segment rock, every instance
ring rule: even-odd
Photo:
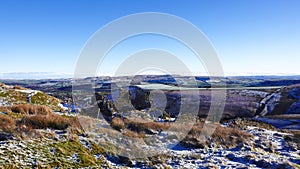
[[[9,133],[4,132],[0,132],[0,141],[12,140],[13,139],[13,135]]]
[[[181,143],[184,147],[191,148],[199,148],[201,149],[205,147],[205,145],[195,138],[187,138],[183,140],[182,139]]]
[[[143,90],[142,88],[135,86],[129,86],[129,93],[131,102],[135,109],[140,110],[141,110],[152,107],[149,99],[150,91]]]
[[[146,133],[148,134],[155,135],[153,134],[158,134],[159,132],[159,131],[151,129],[146,129]]]
[[[276,167],[274,168],[279,169],[293,169],[294,167],[288,162],[287,162],[280,164],[276,165]]]
[[[293,103],[288,109],[285,113],[286,114],[300,114],[300,101]]]
[[[257,167],[266,168],[273,168],[272,164],[264,159],[258,159],[260,160],[255,160],[254,163]]]
[[[227,158],[232,161],[235,161],[236,160],[236,156],[233,154],[229,154],[225,156],[227,157],[225,158]]]
[[[119,161],[121,164],[125,164],[127,166],[132,167],[133,166],[133,162],[129,157],[119,156]]]
[[[276,137],[282,137],[283,135],[279,133],[274,133],[273,136]]]
[[[285,135],[284,138],[285,141],[292,141],[293,139],[294,138],[290,135]]]

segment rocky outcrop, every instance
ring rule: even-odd
[[[291,89],[288,93],[288,97],[291,99],[295,100],[294,104],[293,102],[292,104],[285,113],[286,114],[300,114],[300,86],[295,86],[295,88]]]
[[[264,98],[259,102],[259,104],[258,108],[256,112],[256,115],[260,116],[264,116],[272,112],[273,112],[273,111],[277,105],[278,105],[281,98],[281,91],[280,89],[275,92],[270,94]]]
[[[13,135],[11,133],[1,132],[0,133],[0,141],[4,141],[13,139]]]
[[[166,113],[172,117],[176,117],[179,113],[181,102],[179,93],[173,92],[175,93],[166,91],[165,93],[166,100],[163,101],[159,100],[161,98],[151,98],[156,100],[150,100],[150,91],[140,88],[136,86],[130,86],[128,92],[124,89],[120,89],[118,98],[113,98],[111,92],[97,92],[95,93],[98,106],[105,117],[106,116],[111,116],[116,113],[119,115],[126,113],[131,112],[135,110],[139,111],[143,110],[147,112],[151,116],[157,116],[158,119],[163,117],[157,115],[159,111],[162,116]],[[166,102],[163,108],[160,104],[161,102],[163,105],[163,102]]]
[[[300,101],[293,103],[286,112],[286,114],[300,114]]]
[[[160,93],[163,97],[157,97],[151,93],[156,91],[148,90],[135,86],[131,86],[128,88],[120,88],[118,94],[113,97],[111,92],[97,90],[96,95],[96,99],[101,112],[106,116],[110,116],[117,112],[122,113],[134,110],[142,110],[146,112],[151,113],[149,110],[154,111],[156,103],[160,104],[159,111],[164,111],[169,117],[176,118],[180,112],[182,104],[185,104],[185,111],[193,112],[198,111],[198,115],[201,117],[206,117],[209,111],[211,103],[211,93],[210,89],[205,90],[201,90],[197,92],[193,91],[164,90]],[[223,119],[228,119],[238,117],[253,117],[255,113],[264,115],[273,110],[280,98],[280,92],[270,93],[261,91],[249,90],[228,90],[227,95]],[[196,103],[200,103],[199,105],[195,105]],[[195,109],[199,106],[198,110]]]
[[[146,109],[151,107],[150,98],[149,100],[150,91],[146,90],[145,90],[136,86],[129,86],[129,96],[131,103],[136,110],[141,110]]]

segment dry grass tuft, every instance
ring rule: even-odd
[[[11,113],[12,112],[10,108],[6,107],[2,107],[1,105],[0,109],[0,113],[1,112]]]
[[[30,115],[24,116],[20,122],[21,127],[22,125],[26,125],[24,126],[29,127],[35,129],[45,129],[50,128],[52,129],[63,130],[67,128],[72,125],[72,121],[76,121],[77,120],[72,120],[68,118],[58,115],[54,114],[50,114],[46,115],[36,114],[38,115]]]
[[[236,128],[232,128],[224,127],[218,126],[220,127],[217,127],[212,137],[215,143],[223,145],[227,147],[233,147],[240,143],[241,143],[245,142],[248,138],[252,137],[252,135],[248,133],[242,131]]]
[[[252,135],[248,133],[244,132],[237,128],[227,127],[222,127],[218,125],[215,130],[213,134],[210,136],[203,132],[203,133],[206,138],[206,143],[202,143],[207,145],[211,143],[209,142],[214,142],[217,146],[221,145],[226,147],[229,148],[233,147],[239,144],[240,143],[246,142]],[[200,134],[201,134],[203,126],[204,125],[200,123],[196,123],[192,128],[188,134],[188,136],[182,141],[184,145],[186,141],[190,143],[193,142],[192,145],[194,145],[203,144],[200,142],[201,138]]]
[[[168,130],[171,125],[169,124],[171,123],[154,122],[150,121],[134,121],[127,119],[124,120],[124,121],[128,129],[129,129],[136,132],[143,132],[147,130],[148,129],[157,130],[155,131],[164,130]]]
[[[115,129],[121,131],[119,130],[125,129],[125,124],[122,118],[118,117],[116,117],[112,119],[111,123],[111,127]]]
[[[3,83],[0,82],[0,87],[5,88],[7,88],[7,86]]]
[[[14,86],[13,89],[20,90],[27,90],[27,89],[21,86]]]
[[[145,132],[139,132],[139,133],[128,130],[123,133],[126,137],[127,136],[133,138],[145,138],[146,136],[145,137]]]
[[[0,130],[1,130],[5,132],[12,133],[14,131],[16,127],[16,123],[14,119],[9,116],[5,115],[0,115]]]
[[[49,107],[42,105],[35,105],[25,104],[21,104],[19,105],[15,105],[8,108],[9,109],[13,112],[27,115],[31,114],[36,115],[41,114],[39,115],[44,115],[51,114],[52,112],[52,111]]]

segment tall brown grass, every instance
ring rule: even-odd
[[[246,141],[246,140],[252,136],[251,134],[241,131],[240,129],[234,128],[223,127],[219,126],[220,127],[217,127],[215,131],[212,136],[212,137],[215,142],[215,143],[224,145],[227,147],[232,147],[240,143],[242,143]]]
[[[0,111],[2,112],[11,113],[12,112],[10,108],[6,107],[0,106]]]
[[[15,105],[7,108],[9,109],[13,112],[27,115],[31,114],[38,115],[38,114],[43,115],[51,114],[52,110],[48,107],[43,105],[35,105],[25,104],[21,104],[19,105]]]
[[[21,90],[25,90],[27,89],[21,86],[14,86],[13,89]]]
[[[67,128],[72,125],[72,123],[76,122],[77,121],[73,119],[73,120],[59,115],[53,114],[41,115],[43,114],[38,114],[36,115],[28,115],[23,117],[20,122],[20,125],[24,125],[30,127],[34,129],[45,129],[49,128],[52,129],[63,130]]]
[[[5,84],[0,82],[0,87],[6,87],[6,85]]]
[[[246,140],[252,136],[251,134],[244,132],[237,128],[227,127],[217,126],[212,135],[208,135],[201,129],[203,128],[203,124],[196,124],[196,125],[192,127],[192,128],[185,139],[184,138],[183,143],[186,141],[192,141],[195,143],[201,142],[200,141],[200,136],[202,133],[207,139],[207,140],[205,144],[210,144],[209,140],[210,141],[213,142],[217,145],[221,145],[226,147],[229,148],[233,147],[239,144],[240,143],[246,142]]]
[[[16,126],[16,123],[14,119],[6,115],[0,115],[0,130],[4,131],[5,132],[11,133],[15,130]]]
[[[145,137],[145,132],[139,132],[139,133],[128,130],[126,130],[123,134],[126,136],[133,138],[145,138],[146,136]]]
[[[148,129],[157,130],[165,130],[169,129],[170,125],[170,123],[166,123],[147,121],[135,121],[128,119],[124,119],[124,121],[128,129],[129,129],[136,132],[142,132]]]
[[[117,130],[120,130],[125,129],[125,124],[122,118],[118,117],[116,117],[112,119],[111,123],[111,127]]]

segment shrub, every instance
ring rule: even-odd
[[[15,120],[10,117],[6,115],[0,115],[0,129],[5,132],[11,133],[15,130],[16,126]]]
[[[111,123],[111,127],[117,130],[120,130],[125,128],[125,124],[123,120],[124,119],[118,118],[120,117],[116,117],[112,119]]]
[[[58,115],[54,114],[50,114],[46,115],[36,114],[38,115],[30,115],[24,116],[20,122],[21,125],[25,125],[33,128],[34,129],[45,129],[49,128],[53,129],[62,130],[67,128],[72,125],[72,120],[71,120],[68,118]]]
[[[46,115],[51,113],[52,112],[50,108],[46,106],[42,105],[35,105],[25,104],[21,104],[19,105],[15,105],[8,108],[13,112],[27,115],[31,114],[38,115],[36,114]]]

